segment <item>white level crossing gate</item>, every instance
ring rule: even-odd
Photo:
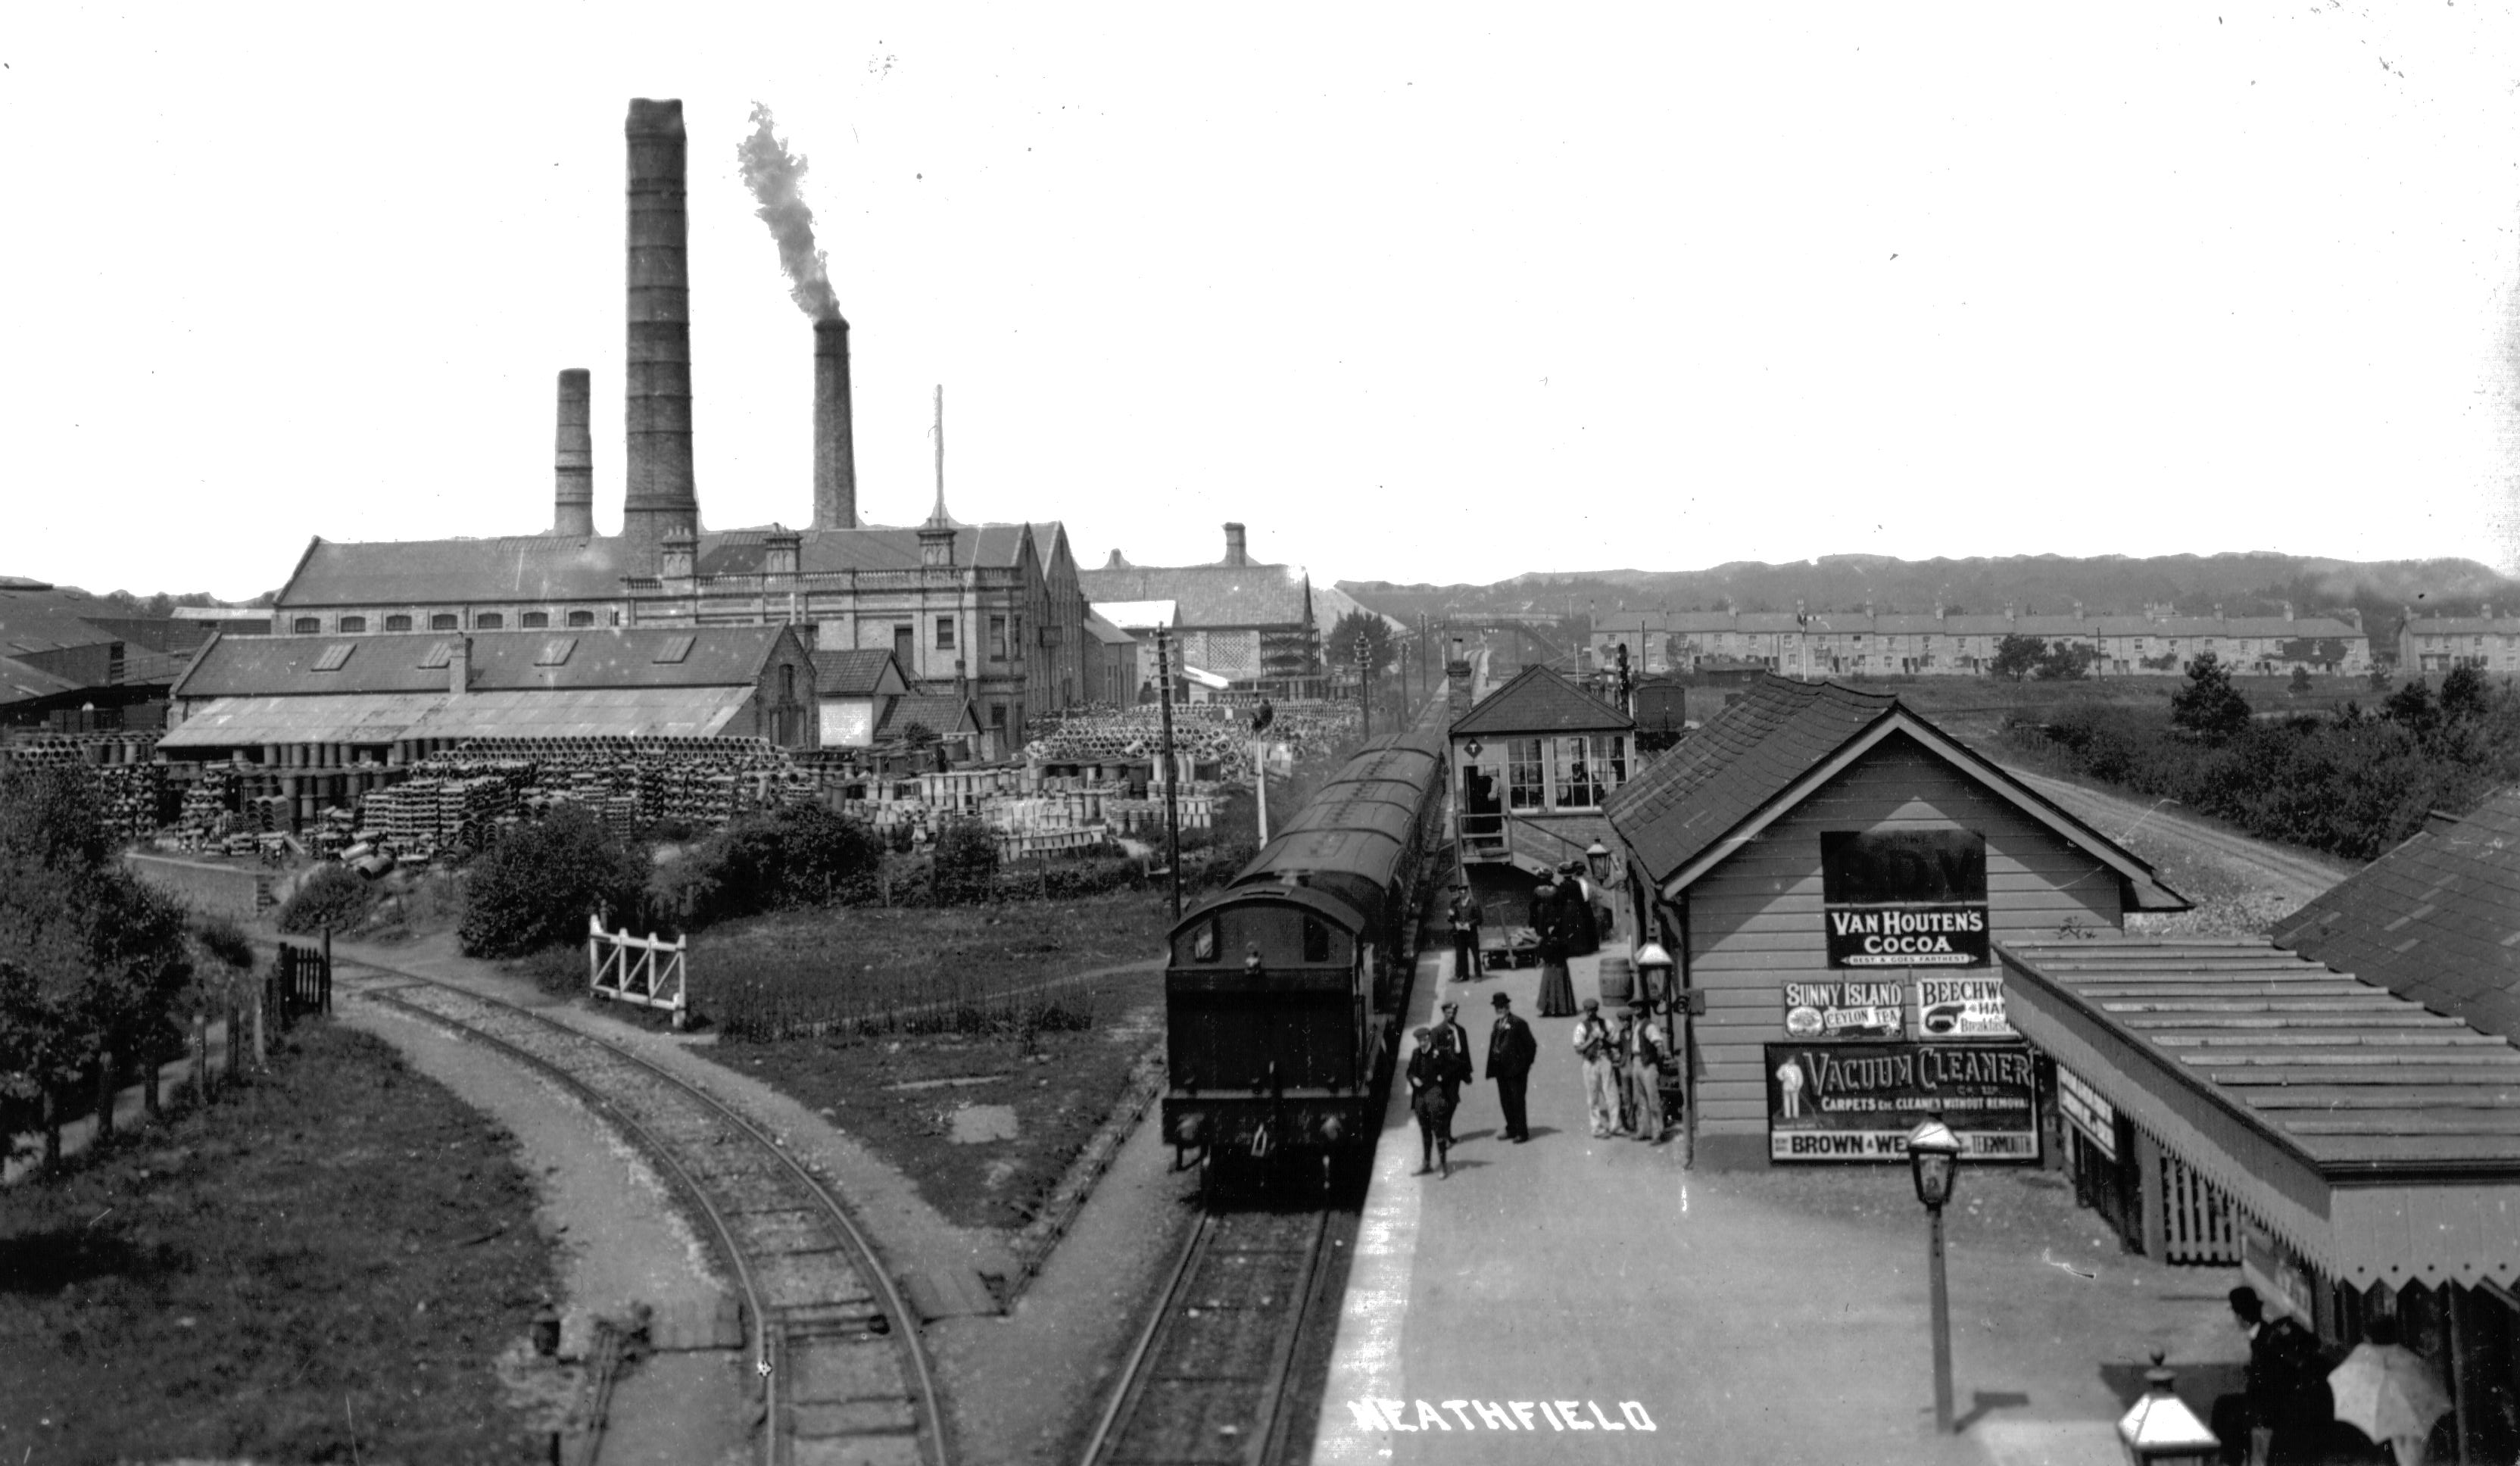
[[[665,941],[652,933],[643,938],[626,931],[608,933],[599,916],[589,916],[588,954],[591,988],[596,996],[669,1011],[674,1028],[683,1028],[687,1014],[686,968],[686,937]]]

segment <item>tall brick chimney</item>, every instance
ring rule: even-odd
[[[848,325],[841,318],[814,322],[813,529],[852,528],[857,526],[851,392],[848,352]]]
[[[633,99],[627,116],[627,366],[625,381],[627,463],[624,538],[653,555],[669,535],[696,535],[699,523],[693,473],[686,188],[686,140],[680,100]]]
[[[1243,566],[1249,563],[1246,551],[1245,527],[1242,523],[1229,522],[1224,525],[1226,537],[1226,552],[1222,563],[1231,566]]]
[[[555,457],[555,511],[553,535],[566,537],[590,537],[594,536],[591,424],[591,373],[583,368],[562,370],[558,377],[557,426]]]

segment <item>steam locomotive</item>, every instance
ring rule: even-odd
[[[1216,1158],[1316,1150],[1325,1161],[1371,1136],[1379,1118],[1379,1096],[1414,967],[1420,863],[1441,843],[1444,711],[1439,701],[1412,731],[1372,738],[1222,890],[1186,913],[1172,930],[1166,975],[1169,1085],[1161,1109],[1164,1139],[1204,1166]]]

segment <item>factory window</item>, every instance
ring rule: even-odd
[[[1007,723],[1007,707],[1002,703],[993,703],[990,707],[990,726],[994,730],[1003,732]]]
[[[433,613],[430,618],[429,629],[433,631],[453,631],[459,629],[459,618],[453,613]]]
[[[549,614],[544,612],[535,611],[523,613],[520,617],[520,627],[524,629],[547,629],[549,625]]]
[[[1508,807],[1516,811],[1540,811],[1546,806],[1545,774],[1542,755],[1542,739],[1508,739],[1507,752]]]
[[[991,660],[1004,661],[1008,656],[1008,621],[1005,616],[994,615],[989,618],[989,655]]]
[[[1020,613],[1014,613],[1012,618],[1012,644],[1016,651],[1021,651],[1024,645],[1022,617]],[[1045,636],[1044,644],[1055,644],[1055,640]]]
[[[349,615],[339,618],[338,631],[343,634],[362,634],[368,629],[365,616]]]
[[[940,650],[950,650],[955,648],[955,619],[950,616],[937,616],[935,620],[935,634],[934,648]]]
[[[585,610],[578,610],[567,613],[566,625],[573,628],[592,627],[595,623],[594,612]]]
[[[293,634],[308,635],[320,633],[321,625],[319,617],[297,617],[292,620],[292,629]]]
[[[495,630],[504,628],[504,617],[500,612],[475,613],[474,622],[475,630]]]
[[[388,633],[400,632],[409,633],[413,628],[412,616],[405,614],[390,614],[385,618],[384,629]]]

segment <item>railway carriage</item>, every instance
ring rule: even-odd
[[[1313,1148],[1327,1154],[1370,1136],[1378,1118],[1377,1088],[1414,961],[1415,901],[1421,861],[1435,838],[1443,786],[1440,719],[1415,730],[1372,739],[1218,893],[1188,912],[1172,931],[1166,977],[1169,1088],[1162,1105],[1164,1135],[1177,1148],[1209,1157]]]

